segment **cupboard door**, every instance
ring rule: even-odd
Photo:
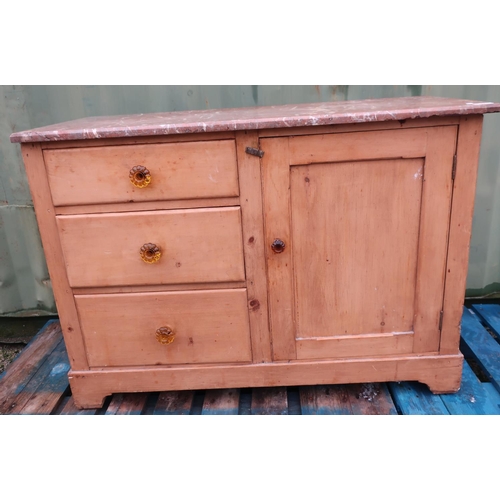
[[[442,309],[452,184],[452,169],[457,131],[455,126],[264,139],[259,144],[265,154],[262,159],[270,317],[273,345],[273,358],[277,360],[356,357],[438,352],[440,339],[439,322]]]

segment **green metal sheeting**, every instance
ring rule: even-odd
[[[25,173],[18,145],[9,143],[9,135],[13,132],[88,116],[251,106],[419,95],[431,95],[500,102],[500,86],[349,86],[345,85],[321,86],[247,86],[0,86],[0,315],[54,314],[56,310]],[[500,292],[500,114],[485,116],[467,286],[467,295],[471,297]]]

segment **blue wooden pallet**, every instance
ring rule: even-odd
[[[67,379],[69,364],[58,321],[50,320],[0,377],[0,414],[123,415],[300,415],[500,415],[500,304],[477,304],[463,308],[461,350],[465,357],[461,388],[456,394],[433,395],[425,385],[415,382],[376,384],[356,384],[196,391],[176,391],[156,393],[116,394],[106,398],[103,408],[96,410],[79,410],[75,407]]]

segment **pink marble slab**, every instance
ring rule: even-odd
[[[296,127],[411,119],[450,115],[481,114],[500,111],[500,103],[474,101],[426,96],[397,98],[313,103],[273,106],[158,113],[84,118],[59,124],[13,133],[10,137],[11,142],[34,142],[163,135],[191,133]]]

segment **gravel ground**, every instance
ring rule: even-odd
[[[0,318],[0,375],[7,367],[46,323],[51,318],[46,316],[44,317],[36,317],[14,318],[4,317]]]
[[[24,348],[26,344],[0,344],[0,373],[2,373],[7,367]]]

